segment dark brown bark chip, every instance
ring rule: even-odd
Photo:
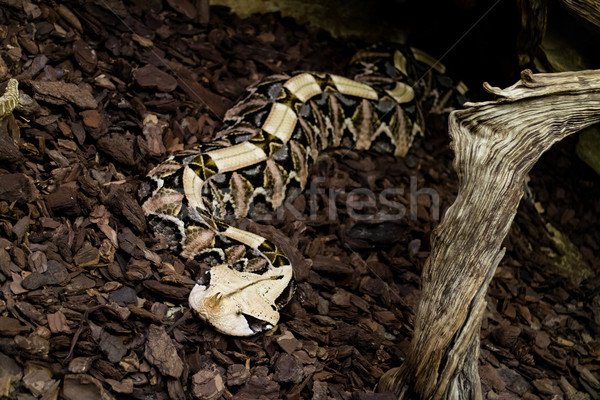
[[[272,400],[280,399],[279,392],[280,388],[277,383],[265,377],[260,377],[254,376],[234,395],[233,399],[238,400],[253,400],[257,399]]]
[[[36,93],[35,100],[42,100],[51,104],[62,105],[67,103],[72,103],[82,109],[93,109],[97,108],[97,103],[89,89],[80,87],[74,84],[60,81],[32,81],[32,87]]]
[[[562,391],[556,383],[557,382],[547,378],[542,379],[536,379],[531,382],[538,392],[544,395],[555,396],[560,397],[564,394]]]
[[[96,110],[85,110],[80,113],[83,119],[83,121],[84,125],[90,128],[94,128],[95,129],[100,127],[101,125],[101,117],[100,113]]]
[[[521,374],[512,369],[506,368],[502,368],[498,370],[498,374],[505,383],[508,390],[518,395],[522,396],[526,393],[531,391],[533,388]]]
[[[291,355],[281,352],[275,363],[275,370],[274,379],[279,382],[289,382],[298,383],[302,381],[303,375],[303,367],[301,362]]]
[[[108,393],[106,389],[103,387],[102,383],[92,376],[85,374],[74,374],[72,375],[66,375],[63,380],[63,386],[61,391],[62,397],[66,400],[98,399],[105,400],[113,399],[114,397]]]
[[[47,321],[46,315],[41,313],[32,303],[21,301],[17,301],[16,306],[17,310],[29,320],[33,322],[38,325],[45,325]]]
[[[492,332],[492,336],[495,342],[499,345],[503,347],[510,348],[516,344],[518,338],[522,331],[522,328],[518,326],[514,326],[504,326],[497,328]]]
[[[550,345],[551,341],[550,337],[548,333],[544,331],[537,331],[535,337],[535,343],[539,348],[544,349],[548,347]]]
[[[6,163],[10,165],[14,163],[20,164],[24,161],[24,157],[14,140],[10,137],[6,130],[6,124],[0,121],[0,162]]]
[[[133,380],[128,378],[122,379],[124,380],[118,381],[113,379],[107,378],[106,381],[111,387],[115,392],[125,394],[132,394],[133,392],[134,385],[133,384]]]
[[[170,299],[181,301],[185,301],[188,297],[191,289],[189,288],[167,284],[162,283],[155,280],[145,280],[143,283],[144,287],[156,293],[158,293]]]
[[[177,400],[186,400],[190,397],[186,395],[186,394],[180,380],[176,379],[167,379],[167,392],[170,399]]]
[[[23,369],[18,365],[14,359],[0,352],[0,388],[3,394],[10,394],[15,385],[20,381],[23,375]]]
[[[158,119],[156,115],[150,114],[144,118],[143,125],[143,132],[145,140],[144,142],[145,146],[145,150],[147,154],[154,157],[158,157],[164,155],[166,151],[163,141],[163,132],[169,125],[165,122]]]
[[[334,275],[348,275],[353,274],[354,270],[352,266],[334,259],[325,256],[317,255],[313,260],[313,264],[312,268],[316,271]]]
[[[15,337],[15,344],[18,350],[22,352],[24,356],[40,359],[47,359],[50,349],[50,345],[49,341],[45,338],[40,336],[35,332],[26,337],[20,335]]]
[[[167,0],[168,4],[176,11],[181,14],[183,14],[186,18],[190,19],[194,19],[197,15],[197,11],[193,4],[186,0]]]
[[[138,202],[129,193],[122,189],[118,189],[109,195],[109,200],[108,204],[112,212],[122,217],[129,222],[136,232],[140,233],[146,230],[146,220],[144,212]]]
[[[318,326],[299,319],[295,319],[286,323],[291,330],[300,336],[317,341],[319,343],[324,344],[328,344],[329,340],[329,336],[319,329],[318,330]]]
[[[286,331],[285,333],[277,337],[276,340],[277,344],[288,354],[292,354],[294,351],[298,350],[301,346],[301,342],[295,338],[291,331]]]
[[[74,373],[86,373],[90,368],[92,364],[96,357],[77,357],[72,359],[69,363],[68,368],[69,372]]]
[[[127,352],[127,347],[124,343],[124,338],[108,333],[106,330],[96,324],[90,323],[90,329],[93,337],[99,345],[100,348],[110,362],[115,363],[119,362]]]
[[[114,302],[120,305],[133,304],[137,304],[137,295],[135,289],[125,286],[113,291],[109,295],[109,300]]]
[[[52,372],[46,368],[41,368],[29,368],[27,373],[23,378],[23,386],[27,389],[35,396],[40,396],[45,395],[48,397],[52,393],[56,394],[59,382],[52,378]]]
[[[14,78],[20,81],[28,81],[34,78],[39,72],[43,70],[47,63],[48,59],[46,55],[42,54],[34,57],[31,63],[27,69]]]
[[[18,320],[10,317],[0,316],[0,335],[5,336],[10,336],[10,337],[18,335],[22,333],[30,331],[29,327],[21,324]]]
[[[163,71],[151,64],[148,64],[143,67],[138,69],[134,73],[134,80],[143,88],[153,88],[163,92],[169,92],[174,90],[177,86],[177,80],[170,75],[170,74]]]
[[[68,277],[68,271],[66,267],[58,261],[52,260],[48,260],[46,271],[42,273],[34,272],[25,277],[21,285],[28,290],[35,290],[46,285],[55,285],[63,283]]]
[[[144,253],[146,249],[145,243],[128,228],[124,227],[118,234],[118,242],[119,248],[131,256],[135,258],[140,259],[144,258]]]
[[[162,318],[143,308],[134,306],[130,304],[127,308],[133,316],[142,320],[158,324],[162,323]]]
[[[57,311],[56,313],[47,314],[48,326],[52,333],[60,333],[58,332],[66,333],[70,333],[70,328],[67,322],[65,314],[61,311]]]
[[[390,393],[383,393],[363,392],[355,392],[354,394],[353,392],[351,399],[354,400],[396,400],[397,398],[394,394]]]
[[[13,234],[17,237],[17,241],[20,243],[25,235],[29,230],[29,225],[31,221],[31,219],[27,216],[26,216],[18,220],[17,222],[13,227],[11,230]]]
[[[126,276],[128,280],[135,281],[143,280],[148,278],[152,275],[152,271],[149,260],[131,259],[126,268]]]
[[[204,105],[218,117],[221,118],[224,116],[227,109],[228,101],[223,97],[204,87],[199,83],[191,79],[184,79],[180,79],[180,88],[184,90],[191,100],[199,104]]]
[[[155,325],[150,325],[148,332],[148,337],[146,342],[144,355],[149,362],[158,368],[161,373],[175,378],[179,378],[183,371],[183,363],[172,340],[163,327]]]
[[[96,67],[98,60],[95,50],[88,44],[82,40],[78,40],[73,43],[73,50],[75,59],[80,66],[84,71],[88,73],[92,73]]]
[[[241,385],[245,383],[250,379],[251,375],[249,370],[242,364],[232,364],[227,369],[227,386],[237,386]]]
[[[499,376],[499,370],[489,364],[485,364],[487,365],[482,365],[479,369],[480,376],[482,381],[482,385],[487,386],[492,389],[497,393],[504,392],[506,388],[506,384],[504,380]]]
[[[85,142],[86,133],[84,128],[82,124],[77,122],[73,122],[75,123],[71,124],[71,129],[78,143],[81,145]]]
[[[98,141],[98,148],[107,155],[122,164],[128,167],[133,167],[139,164],[140,160],[140,155],[137,146],[137,141],[135,137],[131,135],[125,135],[117,133],[110,133],[101,137]]]
[[[83,212],[78,200],[78,192],[76,182],[69,182],[69,183],[61,185],[57,190],[46,197],[46,206],[56,215],[63,215],[71,217],[75,217],[80,216]]]
[[[99,263],[100,259],[100,255],[99,250],[90,243],[86,241],[83,246],[79,249],[75,255],[74,254],[73,260],[77,266],[82,267],[91,267],[95,266]]]
[[[23,204],[26,203],[31,202],[37,198],[38,192],[27,176],[20,173],[13,174],[0,174],[0,200],[11,202],[15,201]]]
[[[224,380],[221,374],[216,371],[202,370],[192,376],[192,395],[194,399],[205,400],[219,399],[225,390]]]

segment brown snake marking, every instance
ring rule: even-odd
[[[213,266],[194,287],[189,298],[191,308],[204,320],[226,335],[247,336],[274,327],[279,319],[279,309],[288,302],[293,292],[293,271],[288,258],[271,243],[261,236],[229,226],[225,221],[246,217],[255,204],[275,210],[294,188],[304,189],[311,167],[320,152],[331,147],[351,147],[361,150],[374,149],[404,157],[416,136],[423,131],[421,112],[423,99],[417,98],[411,83],[426,71],[444,72],[444,67],[425,53],[415,49],[406,49],[404,53],[397,50],[388,52],[364,51],[355,55],[354,64],[358,69],[353,80],[328,73],[304,73],[270,76],[249,90],[249,94],[226,113],[224,126],[213,143],[177,153],[150,171],[147,180],[140,191],[142,206],[155,231],[166,238],[171,247],[187,259],[195,259]]]

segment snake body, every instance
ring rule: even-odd
[[[10,78],[7,84],[5,90],[2,96],[0,96],[0,120],[11,114],[18,104],[19,100],[18,80]]]
[[[363,51],[355,55],[353,79],[331,74],[301,72],[289,75],[270,76],[249,90],[247,95],[226,113],[224,127],[211,143],[177,153],[151,170],[141,190],[142,206],[154,230],[168,241],[169,245],[185,259],[195,259],[212,267],[199,280],[191,292],[189,299],[190,306],[200,317],[222,333],[238,336],[247,336],[274,327],[279,319],[279,309],[287,303],[292,293],[293,271],[288,258],[273,244],[261,236],[229,226],[227,221],[246,217],[257,204],[268,209],[277,209],[292,189],[302,189],[306,185],[310,170],[320,152],[331,147],[352,147],[360,150],[375,149],[404,157],[416,136],[423,130],[420,104],[411,85],[411,78],[437,65],[426,54],[414,49],[387,52]]]

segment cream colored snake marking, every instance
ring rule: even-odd
[[[7,116],[13,112],[17,105],[19,100],[18,81],[11,78],[7,83],[4,94],[0,98],[0,120],[4,119]]]
[[[325,148],[343,146],[361,150],[374,149],[403,156],[407,153],[416,135],[422,132],[421,101],[417,100],[412,85],[415,79],[423,76],[432,77],[432,66],[441,73],[443,67],[421,51],[408,48],[404,51],[362,51],[355,56],[353,80],[332,74],[303,72],[290,75],[269,76],[250,90],[247,96],[227,112],[224,126],[212,143],[175,154],[149,172],[147,180],[140,190],[144,210],[155,232],[165,237],[173,249],[186,259],[195,259],[213,267],[198,280],[189,297],[190,307],[205,321],[224,334],[238,336],[248,336],[274,327],[279,322],[279,311],[289,300],[293,292],[293,270],[287,257],[264,237],[229,226],[226,221],[246,217],[255,206],[274,210],[281,205],[290,190],[305,187],[312,164]]]

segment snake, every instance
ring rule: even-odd
[[[260,235],[232,226],[232,222],[248,216],[253,209],[272,211],[305,187],[312,167],[321,153],[328,149],[342,147],[360,150],[374,150],[402,157],[407,154],[415,138],[424,132],[423,108],[433,106],[452,93],[463,95],[467,88],[460,82],[455,85],[444,73],[446,68],[426,52],[407,46],[402,49],[387,50],[371,49],[360,51],[351,60],[349,78],[330,73],[302,71],[268,76],[248,89],[245,96],[225,113],[222,128],[211,142],[177,152],[149,171],[139,190],[142,208],[154,233],[163,238],[171,249],[187,260],[195,260],[208,267],[189,293],[189,306],[196,315],[221,333],[232,336],[249,336],[275,328],[280,318],[279,312],[292,298],[295,285],[290,258],[273,243]],[[18,80],[10,79],[0,100],[0,121],[19,107]],[[445,97],[428,87],[432,78],[447,89]]]
[[[18,105],[19,99],[18,81],[14,78],[10,78],[7,83],[5,90],[2,96],[0,96],[0,121],[6,117],[11,114]]]
[[[189,306],[198,317],[223,334],[233,336],[249,336],[275,328],[280,318],[280,311],[294,295],[294,274],[290,259],[273,243],[260,235],[232,226],[233,222],[248,216],[254,210],[275,210],[293,193],[305,188],[312,167],[320,154],[327,149],[342,147],[360,150],[373,150],[401,157],[406,155],[416,137],[424,132],[423,110],[425,99],[418,93],[419,79],[431,72],[441,77],[445,67],[423,51],[408,46],[391,50],[369,49],[360,51],[351,59],[348,77],[322,72],[297,72],[267,76],[249,89],[239,102],[226,112],[222,127],[210,142],[177,152],[150,170],[139,191],[142,208],[153,231],[184,259],[197,261],[208,268],[198,278],[189,295]]]

